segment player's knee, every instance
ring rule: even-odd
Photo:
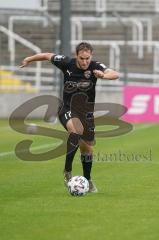
[[[83,135],[83,129],[81,128],[82,129],[71,128],[67,128],[69,133],[74,133],[79,135]]]
[[[93,147],[91,143],[89,141],[89,143],[83,140],[80,140],[79,144],[80,146],[80,150],[81,154],[93,154]]]
[[[83,135],[84,129],[82,127],[78,129],[76,129],[77,134],[82,135]]]
[[[81,135],[83,135],[84,129],[84,128],[80,120],[78,119],[70,119],[67,124],[66,127],[67,125],[67,129],[69,133],[75,133]]]

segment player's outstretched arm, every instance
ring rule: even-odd
[[[38,53],[40,54],[36,54],[32,56],[27,57],[24,59],[23,60],[21,66],[20,64],[20,68],[22,68],[26,66],[32,62],[35,61],[42,61],[46,60],[50,61],[51,59],[55,54],[51,53]]]
[[[109,80],[115,80],[119,78],[120,77],[118,72],[114,70],[110,69],[107,69],[103,72],[99,70],[94,70],[94,73],[97,78],[99,78]]]

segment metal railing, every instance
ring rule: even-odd
[[[71,17],[71,21],[72,31],[71,38],[74,42],[75,40],[82,41],[83,39],[83,28],[87,26],[95,26],[99,25],[102,27],[107,27],[107,23],[111,22],[115,24],[118,24],[117,18],[113,17],[89,17],[77,16],[73,16]],[[149,18],[134,18],[124,17],[123,16],[122,21],[129,26],[130,24],[132,31],[132,41],[148,41],[148,42],[152,41],[152,20]],[[143,45],[139,45],[133,47],[134,52],[138,54],[138,58],[143,58]],[[60,21],[60,17],[51,17],[52,22],[57,25]],[[152,48],[151,45],[147,45],[148,53],[152,52]],[[144,25],[146,28],[146,39],[144,39]]]
[[[41,2],[41,6],[40,10],[45,11],[49,10],[48,9],[48,0],[42,0]]]
[[[91,23],[93,26],[98,24],[102,26],[103,28],[103,22],[105,28],[107,25],[107,23],[111,22],[115,24],[118,24],[118,22],[116,18],[114,17],[100,18],[102,17],[72,17],[72,24],[74,24],[73,29],[74,27],[72,34],[72,40],[76,40],[76,39],[80,41],[83,39],[83,25],[85,26],[89,26]],[[137,41],[143,41],[144,39],[144,31],[143,33],[144,24],[146,24],[146,28],[147,32],[145,41],[152,41],[152,20],[148,18],[140,18],[142,19],[134,18],[129,18],[123,17],[122,19],[124,23],[131,26],[132,28],[132,40]],[[137,52],[140,59],[143,58],[143,46],[138,45],[140,46],[138,48],[134,48],[134,52]],[[153,50],[150,47],[148,48],[149,52]]]
[[[83,27],[91,25],[101,25],[101,27],[106,27],[109,22],[111,22],[115,24],[119,24],[116,17],[105,17],[107,16],[94,17],[72,16],[71,19],[71,24],[72,30],[71,39],[73,40],[77,40],[81,41],[83,38]],[[152,41],[152,20],[149,18],[135,18],[123,17],[122,20],[125,24],[130,25],[132,30],[132,40],[135,41],[143,41],[144,39],[144,34],[143,30],[145,24],[147,32],[145,41]],[[58,25],[59,25],[60,21],[60,17],[52,17],[48,13],[46,17],[38,16],[10,16],[8,24],[9,30],[13,32],[14,28],[14,22],[17,21],[42,21],[45,27],[46,26],[48,25],[48,20],[50,20],[53,24]],[[135,53],[138,53],[138,58],[143,58],[143,47],[144,46],[140,45],[138,46],[134,46],[133,49]],[[9,49],[13,48],[14,43],[14,39],[10,37],[9,38]],[[148,51],[152,53],[152,47],[148,45]],[[14,60],[14,56],[12,56],[11,62],[15,61]],[[101,12],[103,8],[101,6]],[[97,0],[98,4],[97,5],[100,3]],[[100,9],[98,5],[98,10]]]
[[[36,53],[40,53],[41,51],[41,49],[32,43],[18,35],[19,34],[15,34],[15,33],[10,31],[6,28],[2,26],[0,26],[0,32],[1,32],[7,35],[8,36],[9,36],[23,45],[31,49]],[[38,89],[40,89],[41,77],[41,62],[36,62],[36,83],[35,87]],[[15,45],[13,45],[13,48],[9,49],[10,51],[10,57],[12,64],[13,62],[12,67],[16,64],[14,64],[15,56]]]
[[[32,21],[40,22],[38,21],[42,22],[44,27],[48,25],[48,21],[46,17],[36,16],[10,16],[8,22],[8,28],[9,32],[14,32],[14,22],[17,21],[24,22],[22,21],[27,21],[34,22]],[[12,37],[13,36],[9,34],[8,37],[8,47],[10,52],[11,52],[10,59],[10,63],[13,67],[15,64],[15,55],[13,49],[15,49],[15,39]]]

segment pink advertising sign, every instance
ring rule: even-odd
[[[123,93],[124,97],[123,103],[128,109],[127,113],[123,116],[124,120],[128,121],[129,122],[135,122],[137,123],[141,122],[148,123],[152,123],[159,122],[159,87],[142,87],[130,86],[126,86]]]

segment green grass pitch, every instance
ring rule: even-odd
[[[96,139],[96,144],[94,148],[95,159],[92,171],[92,176],[100,192],[89,194],[83,197],[71,197],[64,186],[62,172],[63,172],[64,156],[49,161],[37,162],[22,161],[15,156],[14,151],[15,146],[20,140],[31,137],[13,131],[8,125],[8,121],[0,120],[0,134],[1,138],[0,143],[0,239],[3,240],[70,240],[74,239],[79,240],[88,239],[95,240],[99,239],[114,240],[154,240],[159,239],[159,230],[158,232],[159,221],[159,126],[155,124],[149,125],[143,124],[135,125],[133,131],[128,134],[114,138]],[[44,152],[51,149],[56,140],[45,137],[34,137],[33,151],[37,152],[39,151]],[[74,168],[73,175],[81,175],[82,171],[78,153],[74,162]]]

